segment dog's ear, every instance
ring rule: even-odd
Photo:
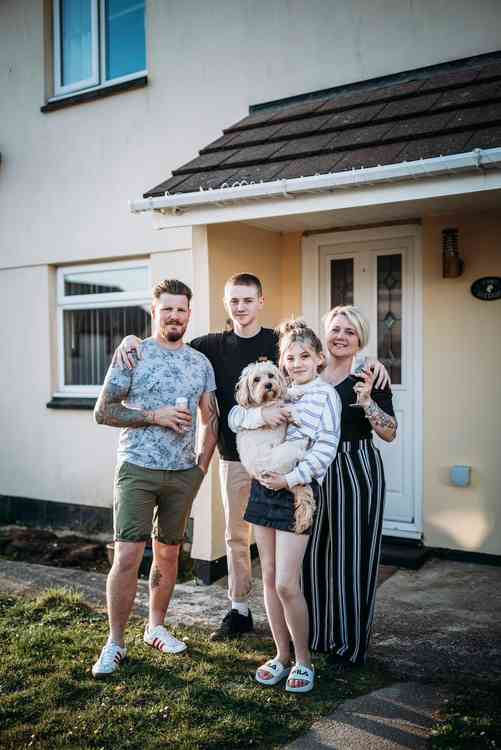
[[[277,376],[280,387],[280,392],[278,396],[281,399],[286,397],[287,391],[287,383],[286,379],[284,375],[280,370],[281,369],[277,368]]]
[[[237,403],[241,406],[245,408],[249,408],[251,404],[251,396],[249,384],[249,373],[244,371],[241,375],[237,383],[235,390],[235,396]]]

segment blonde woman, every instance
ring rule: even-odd
[[[325,317],[325,332],[328,361],[321,378],[335,387],[342,402],[341,434],[338,452],[320,489],[320,500],[303,566],[303,589],[310,617],[310,646],[313,651],[329,652],[333,669],[340,671],[366,662],[374,611],[378,566],[380,554],[385,488],[384,470],[380,454],[372,440],[373,432],[389,443],[395,438],[397,426],[392,405],[391,387],[375,388],[375,369],[367,367],[355,377],[351,371],[355,357],[367,345],[369,338],[369,324],[359,309],[353,306],[341,306],[331,310]]]

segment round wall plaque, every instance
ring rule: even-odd
[[[483,277],[476,280],[471,286],[471,292],[473,296],[481,300],[489,301],[501,299],[501,277],[492,276],[494,277]]]

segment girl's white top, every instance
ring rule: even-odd
[[[302,397],[294,403],[294,415],[300,426],[289,424],[286,435],[286,441],[308,439],[308,447],[304,457],[290,473],[284,476],[289,487],[301,484],[309,484],[314,477],[321,484],[331,463],[335,459],[340,436],[341,410],[341,401],[335,387],[318,378],[305,385],[293,387],[294,394],[302,391]],[[256,429],[265,426],[260,407],[248,409],[236,404],[231,410],[228,417],[228,425],[236,433],[244,429]]]

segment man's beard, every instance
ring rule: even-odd
[[[187,327],[180,326],[175,330],[169,330],[169,324],[166,325],[162,326],[161,325],[159,330],[160,336],[164,339],[169,342],[176,342],[180,340],[183,336]]]

